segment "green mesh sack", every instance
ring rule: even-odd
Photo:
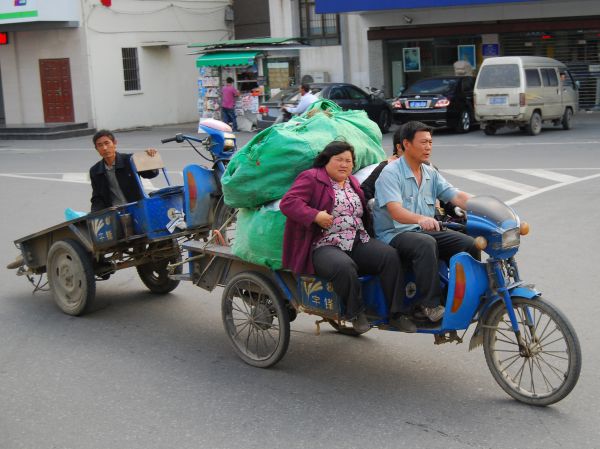
[[[344,111],[336,104],[326,99],[313,103],[307,112],[284,123],[274,125],[259,133],[232,157],[221,180],[225,202],[229,207],[242,208],[257,207],[268,202],[281,198],[289,188],[299,173],[312,167],[315,158],[330,141],[342,139],[352,144],[355,149],[356,170],[381,161],[386,157],[382,147],[382,136],[377,124],[370,120],[365,112],[356,110]]]
[[[279,210],[279,202],[275,202],[257,209],[238,209],[236,233],[232,248],[233,254],[246,261],[265,266],[275,270],[282,268],[282,256],[283,236],[286,218]]]

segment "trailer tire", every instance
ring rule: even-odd
[[[89,310],[94,299],[96,290],[94,269],[90,255],[85,250],[80,243],[72,239],[58,240],[50,247],[47,259],[47,272],[48,280],[55,302],[62,311],[68,315],[79,316]]]
[[[153,262],[150,262],[136,267],[139,277],[144,284],[152,293],[161,294],[165,294],[171,292],[179,285],[180,281],[169,278],[167,267],[169,263],[181,262],[181,256],[179,253],[178,255]],[[174,273],[177,274],[182,274],[182,266],[180,265],[175,268]],[[177,245],[176,241],[172,242],[168,242],[173,245]],[[165,244],[161,242],[159,244]]]

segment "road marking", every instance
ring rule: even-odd
[[[451,169],[449,170],[442,170],[442,172],[474,181],[523,195],[529,193],[536,191],[539,188],[491,175],[479,173],[471,170],[457,170]]]
[[[556,184],[540,189],[536,191],[513,198],[505,202],[509,206],[546,192],[584,181],[586,181],[600,177],[600,174],[596,174],[581,178],[578,178],[573,181]]]
[[[577,180],[578,178],[570,175],[559,173],[553,171],[542,169],[516,169],[512,171],[546,179],[563,183]]]
[[[73,180],[65,181],[62,177],[58,178],[52,178],[41,176],[20,175],[18,174],[0,174],[0,176],[14,178],[24,179],[41,180],[61,182],[67,182],[84,183],[89,184],[89,180],[85,181],[80,181],[82,180],[77,181]],[[55,175],[59,175],[61,174],[57,174]]]
[[[90,183],[89,173],[63,173],[62,178],[65,182]]]

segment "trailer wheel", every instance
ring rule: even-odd
[[[276,364],[285,354],[289,345],[290,333],[290,315],[280,292],[266,276],[255,272],[241,272],[228,281],[222,296],[222,319],[227,334],[236,353],[244,362],[255,367],[266,368]]]
[[[95,297],[95,276],[91,258],[79,242],[71,239],[56,241],[49,249],[47,261],[47,272],[49,284],[56,303],[64,313],[78,317],[89,309]]]
[[[139,276],[143,283],[152,293],[161,294],[165,294],[171,292],[179,285],[180,281],[169,278],[167,266],[170,263],[175,263],[181,261],[181,255],[177,254],[169,258],[147,263],[136,267]],[[150,244],[149,250],[158,248],[158,245],[165,245],[162,241],[158,244]],[[175,274],[182,274],[182,267],[180,264],[174,271]],[[172,245],[177,245],[177,241],[171,242],[169,240],[168,244]]]

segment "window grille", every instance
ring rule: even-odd
[[[124,87],[125,91],[137,91],[141,90],[139,74],[139,70],[137,48],[122,48],[122,55],[124,78]]]
[[[315,11],[315,0],[300,0],[300,20],[301,36],[309,41],[313,45],[340,45],[339,19],[339,15],[335,14],[317,14]]]

